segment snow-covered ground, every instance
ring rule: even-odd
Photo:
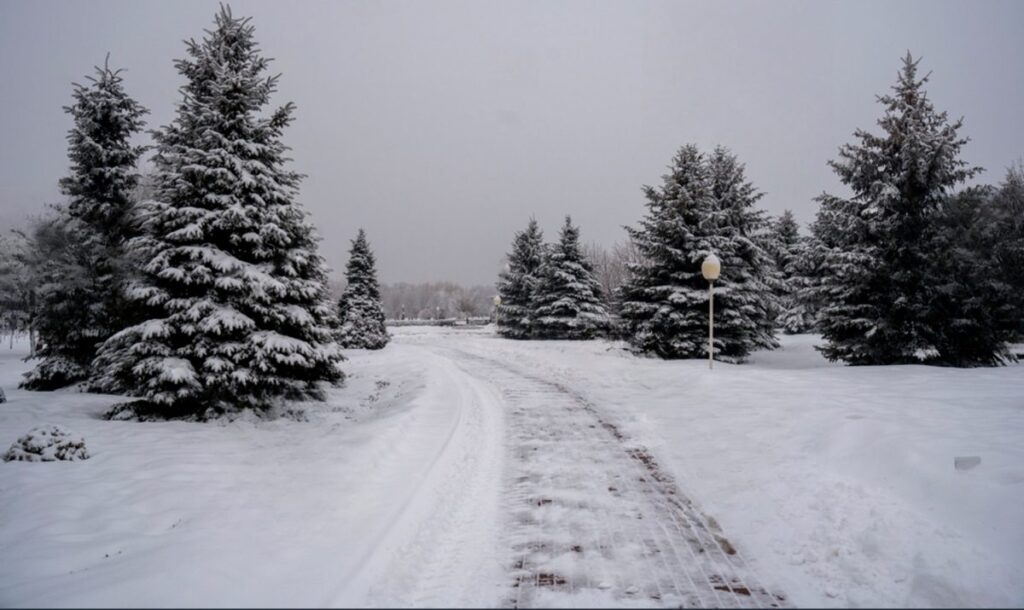
[[[82,462],[0,463],[0,606],[179,605],[564,605],[779,604],[829,606],[1021,606],[1024,596],[1024,366],[964,370],[916,366],[846,367],[828,364],[813,350],[814,336],[784,337],[782,350],[758,354],[745,366],[631,357],[614,342],[512,342],[495,337],[489,329],[411,327],[392,330],[397,340],[380,352],[350,352],[348,385],[331,392],[329,403],[303,405],[307,420],[237,421],[212,424],[105,422],[97,415],[119,398],[67,392],[31,393],[15,389],[24,349],[0,350],[0,384],[10,401],[0,406],[0,452],[35,424],[56,423],[84,437],[92,457]],[[966,471],[953,468],[957,456],[979,456],[982,463]]]
[[[0,382],[10,402],[0,405],[0,442],[4,447],[37,423],[55,423],[84,436],[92,458],[81,462],[0,463],[0,606],[349,606],[398,600],[413,604],[421,594],[425,603],[482,604],[499,594],[472,586],[473,581],[497,582],[498,562],[487,555],[493,547],[501,462],[500,447],[490,442],[500,435],[500,414],[495,400],[479,400],[475,388],[452,376],[452,365],[417,348],[395,345],[379,353],[349,352],[347,387],[333,391],[327,405],[308,405],[307,422],[282,419],[270,422],[239,421],[211,424],[106,422],[97,416],[119,398],[70,392],[38,393],[15,390],[17,375],[27,366],[5,350],[0,355]],[[415,587],[442,584],[442,575],[428,575],[433,552],[450,555],[453,587],[444,597],[431,597]],[[462,549],[450,548],[456,541],[441,538],[460,517],[467,525]]]
[[[919,366],[849,367],[827,363],[813,348],[816,336],[782,337],[783,349],[758,354],[746,365],[717,364],[711,372],[702,361],[669,362],[631,357],[619,345],[605,342],[511,342],[484,335],[448,334],[448,340],[576,388],[611,416],[622,429],[645,444],[753,561],[765,579],[777,583],[797,606],[975,606],[1024,604],[1024,407],[1024,366],[969,370]],[[956,456],[980,456],[981,464],[968,472],[953,469]],[[429,331],[420,341],[431,345],[439,340]]]

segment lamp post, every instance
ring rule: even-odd
[[[701,268],[702,275],[709,283],[709,342],[708,347],[709,369],[713,368],[713,337],[714,327],[713,323],[714,317],[713,285],[715,280],[719,278],[721,267],[720,260],[712,253],[707,256],[703,262]]]

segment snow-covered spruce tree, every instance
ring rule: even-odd
[[[782,329],[787,333],[798,333],[817,332],[819,316],[823,306],[820,287],[824,270],[825,250],[813,234],[802,237],[797,250],[799,255],[795,260],[791,283],[793,289],[789,296],[787,313],[780,319]]]
[[[813,301],[808,298],[808,288],[812,281],[809,276],[813,266],[810,261],[808,239],[799,233],[799,226],[790,210],[786,210],[783,214],[773,225],[773,253],[779,278],[776,294],[779,304],[776,325],[788,334],[806,333],[813,327],[814,321]]]
[[[713,251],[722,261],[722,275],[716,283],[715,310],[715,356],[721,360],[740,362],[754,349],[778,346],[773,334],[772,308],[775,301],[770,283],[772,260],[755,235],[763,230],[764,216],[754,207],[760,195],[744,175],[744,168],[728,150],[720,147],[708,158],[693,145],[686,145],[677,153],[660,188],[645,187],[648,213],[637,229],[627,228],[641,255],[641,262],[631,265],[632,275],[622,288],[622,318],[634,350],[667,358],[691,358],[707,356],[708,284],[699,271],[703,259]]]
[[[565,339],[580,340],[591,339],[607,331],[609,327],[609,317],[602,298],[601,287],[590,264],[582,254],[579,241],[579,229],[572,224],[571,218],[567,216],[558,241],[549,247],[538,272],[536,284],[531,301],[531,337],[538,339]]]
[[[943,199],[932,232],[926,282],[929,293],[923,335],[933,353],[927,361],[954,366],[988,366],[1002,364],[1013,359],[1005,345],[1013,339],[1017,319],[1014,305],[1019,296],[999,276],[999,270],[990,275],[982,270],[993,269],[991,260],[1003,239],[1002,228],[993,227],[992,188],[974,187]]]
[[[741,362],[753,349],[772,349],[779,346],[774,333],[775,322],[772,314],[779,308],[775,295],[778,285],[774,262],[759,236],[770,232],[766,214],[755,206],[763,196],[745,176],[745,167],[726,147],[718,146],[707,159],[714,214],[709,224],[712,234],[709,239],[712,250],[721,260],[723,272],[715,287],[715,346],[723,360]]]
[[[790,259],[791,241],[795,242],[798,237],[798,229],[790,211],[786,210],[783,215],[777,218],[769,216],[766,229],[758,236],[761,244],[769,254],[773,263],[772,272],[772,286],[775,298],[775,306],[772,312],[772,318],[776,328],[781,328],[786,299],[792,289],[792,285],[786,281],[784,269]]]
[[[339,344],[345,348],[381,349],[388,343],[389,337],[385,325],[385,316],[382,305],[379,285],[376,275],[374,256],[369,247],[364,230],[360,229],[355,240],[353,240],[346,272],[347,285],[339,301]]]
[[[793,259],[796,258],[795,251],[800,240],[799,226],[791,210],[786,209],[781,216],[771,222],[770,252],[783,278],[787,277],[784,270],[792,265]]]
[[[104,367],[106,383],[142,397],[132,408],[159,416],[205,415],[246,408],[266,409],[278,398],[323,397],[320,382],[341,382],[341,355],[332,335],[336,308],[328,297],[324,264],[317,252],[317,239],[301,207],[294,201],[301,175],[287,169],[286,147],[280,140],[295,108],[290,103],[265,116],[260,114],[276,89],[277,77],[266,76],[268,60],[261,56],[248,19],[235,18],[223,5],[205,39],[187,42],[188,57],[175,63],[186,80],[174,122],[153,133],[157,143],[155,199],[141,205],[143,234],[129,245],[146,263],[127,295],[146,307],[149,318],[114,335],[102,346],[97,362]]]
[[[504,337],[516,339],[526,339],[530,337],[532,314],[532,299],[538,273],[544,257],[545,246],[543,242],[543,236],[536,220],[531,218],[526,229],[516,233],[508,259],[507,268],[500,274],[496,289],[501,300],[496,312],[496,322],[498,333]]]
[[[882,135],[856,130],[857,143],[841,146],[838,159],[829,164],[853,194],[849,199],[824,193],[817,200],[821,206],[816,224],[820,242],[828,248],[821,290],[824,303],[819,325],[827,343],[821,350],[827,358],[855,364],[885,364],[918,361],[921,351],[928,349],[926,323],[931,287],[926,283],[931,232],[940,203],[954,187],[979,172],[958,157],[967,139],[957,135],[963,121],[948,122],[946,113],[935,111],[923,88],[929,77],[917,78],[917,62],[908,53],[892,93],[877,98],[886,110],[878,122]]]
[[[93,374],[91,363],[101,343],[127,324],[131,312],[122,296],[123,269],[121,260],[123,243],[131,234],[129,218],[133,203],[131,195],[137,183],[136,164],[145,148],[131,144],[131,139],[144,125],[142,118],[147,111],[125,92],[119,70],[113,70],[105,63],[87,85],[75,84],[72,105],[63,109],[73,117],[74,125],[67,135],[72,173],[60,181],[61,190],[70,200],[57,219],[66,246],[60,249],[64,255],[47,261],[47,279],[38,289],[38,311],[34,324],[39,333],[41,362],[25,376],[22,386],[29,389],[50,390],[86,379]]]
[[[694,145],[685,145],[674,157],[660,188],[644,186],[648,212],[638,228],[626,227],[632,242],[640,253],[640,261],[630,264],[631,275],[621,288],[621,320],[632,348],[637,352],[654,354],[663,358],[688,358],[706,355],[707,307],[707,283],[700,275],[700,263],[710,251],[710,244],[705,234],[714,206],[705,158]]]
[[[1010,301],[1013,308],[1011,325],[1014,331],[1016,341],[1024,341],[1024,162],[1018,161],[1007,170],[1005,177],[991,198],[989,203],[988,238],[993,244],[990,261],[988,266],[998,274],[998,279],[1009,292],[1011,296]]]

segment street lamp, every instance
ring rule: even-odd
[[[720,260],[712,253],[707,256],[703,262],[701,268],[702,275],[709,283],[709,342],[708,347],[709,369],[713,368],[713,326],[714,312],[713,289],[714,281],[719,278],[721,267]]]

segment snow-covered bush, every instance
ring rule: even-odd
[[[4,462],[15,461],[71,461],[89,459],[89,455],[83,438],[55,425],[45,425],[32,428],[27,434],[19,438],[3,456]]]
[[[161,421],[174,418],[154,408],[151,404],[144,401],[135,400],[115,404],[102,414],[103,419],[113,421],[136,421],[140,422],[151,421]]]
[[[0,403],[5,403],[6,401],[6,397],[4,392],[2,388],[0,388]]]

